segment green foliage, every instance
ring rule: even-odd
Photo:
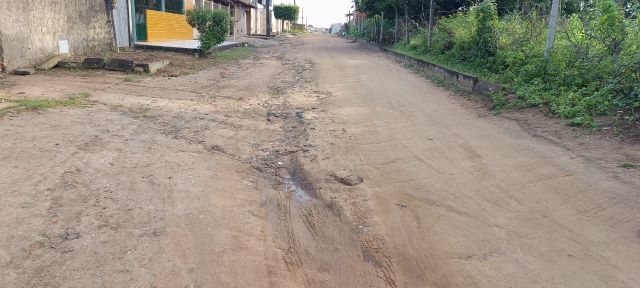
[[[273,10],[275,18],[279,20],[294,22],[297,21],[299,13],[299,7],[294,5],[285,4],[281,4],[279,5],[273,5]]]
[[[85,99],[89,97],[90,93],[83,92],[72,95],[65,99],[39,98],[27,98],[13,101],[19,106],[27,110],[44,110],[53,108],[61,106],[68,107],[82,107],[87,105]]]
[[[631,162],[623,162],[620,166],[621,168],[630,169],[635,169],[640,168],[640,164],[635,163]]]
[[[497,54],[497,41],[496,28],[498,25],[497,9],[495,3],[491,0],[485,0],[471,10],[474,27],[469,53],[467,54],[470,61],[477,61],[484,64]]]
[[[531,7],[543,7],[539,9],[515,9],[504,12],[505,9],[495,9],[506,1],[486,1],[452,15],[438,19],[433,32],[432,48],[428,50],[424,32],[415,34],[408,45],[399,45],[395,47],[413,55],[420,55],[425,59],[501,83],[518,97],[508,107],[545,106],[552,113],[569,120],[569,125],[592,126],[597,124],[593,117],[603,115],[616,115],[636,122],[640,114],[640,19],[628,8],[623,9],[613,0],[590,0],[574,6],[576,1],[566,1],[569,11],[564,10],[559,23],[553,52],[548,62],[543,58],[548,24],[547,3],[530,1]],[[494,101],[497,109],[506,105],[501,95],[496,95]]]
[[[491,96],[492,108],[496,113],[500,113],[509,103],[509,102],[504,92],[499,92],[497,93],[493,93]]]
[[[199,32],[201,45],[200,48],[201,53],[207,53],[212,48],[224,42],[229,34],[231,26],[230,16],[226,11],[222,10],[195,9],[193,10],[187,10],[186,15],[188,24],[193,27]]]
[[[247,47],[238,47],[240,48],[228,49],[220,52],[215,55],[215,60],[219,61],[220,62],[227,62],[245,58],[253,54],[254,52],[255,51],[251,48]]]

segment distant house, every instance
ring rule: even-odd
[[[333,34],[339,34],[343,27],[343,24],[341,23],[334,23],[336,24],[332,24],[330,28],[330,33]]]
[[[16,68],[27,67],[33,67],[40,64],[56,54],[62,53],[79,54],[100,53],[114,49],[114,36],[110,10],[111,1],[99,0],[32,1],[18,0],[0,0],[0,69],[4,72],[9,72]]]
[[[198,35],[187,23],[185,14],[186,10],[197,8],[205,9],[226,10],[231,15],[234,29],[233,28],[230,35],[245,35],[251,33],[252,21],[252,14],[256,14],[256,5],[246,0],[217,0],[213,1],[203,0],[128,0],[131,6],[131,38],[136,42],[156,42],[180,40],[191,40]],[[122,22],[120,25],[121,29],[116,29],[124,31]]]
[[[34,1],[18,0],[0,0],[0,71],[7,72],[23,67],[33,67],[60,53],[81,54],[100,54],[122,47],[132,47],[137,42],[160,42],[197,39],[198,34],[186,21],[185,11],[197,8],[226,10],[232,17],[233,27],[229,36],[241,36],[249,34],[264,34],[266,30],[266,17],[262,3],[257,0],[54,0],[38,1],[34,6]],[[274,18],[274,31],[281,30]]]

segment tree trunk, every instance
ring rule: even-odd
[[[548,35],[546,43],[546,47],[544,55],[545,60],[549,60],[549,58],[553,49],[557,27],[560,9],[560,0],[553,0],[552,5],[550,18],[549,23],[549,28]]]
[[[375,17],[372,22],[373,22],[372,24],[370,37],[369,39],[373,41],[375,41],[376,30],[377,24],[375,20]]]
[[[405,42],[407,42],[408,44],[409,38],[409,30],[408,32],[409,25],[408,27],[409,17],[408,0],[405,0],[404,5],[405,3]]]
[[[432,44],[432,39],[433,23],[434,5],[434,0],[431,0],[430,2],[429,13],[429,18],[428,37],[428,47],[430,51]]]
[[[395,20],[394,37],[394,43],[398,41],[398,12],[397,5],[394,5],[395,15]]]
[[[383,12],[382,10],[381,15],[380,33],[379,42],[381,46],[383,43],[384,25],[384,11]]]

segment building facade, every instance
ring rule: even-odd
[[[109,9],[110,1],[96,0],[0,0],[0,67],[5,73],[17,68],[26,67],[33,67],[42,63],[53,56],[60,53],[81,54],[100,54],[114,49],[114,35],[112,22]]]

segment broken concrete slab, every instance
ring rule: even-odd
[[[131,60],[122,59],[116,58],[112,58],[107,61],[106,65],[106,69],[114,71],[131,72],[133,71],[136,65],[135,66],[135,61]]]
[[[163,69],[170,64],[170,60],[162,60],[158,61],[155,61],[147,63],[136,63],[135,67],[140,67],[144,69],[144,72],[151,74],[154,74],[159,70]]]
[[[82,63],[82,68],[87,69],[104,69],[105,65],[105,60],[102,58],[92,57],[88,57],[87,59],[86,57]]]
[[[60,68],[69,69],[77,69],[82,68],[83,63],[82,62],[74,61],[59,61],[56,67]]]
[[[14,70],[13,69],[13,74],[18,75],[32,75],[36,74],[36,73],[35,69],[31,68],[19,68]]]
[[[55,55],[40,65],[35,69],[39,70],[49,70],[57,65],[61,61],[69,57],[68,54],[64,53],[66,54],[59,54]]]

